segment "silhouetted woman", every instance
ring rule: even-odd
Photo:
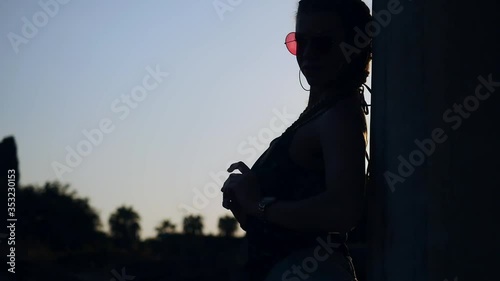
[[[233,163],[228,169],[230,173],[237,169],[241,173],[232,173],[222,188],[224,195],[223,206],[231,210],[241,226],[247,233],[249,248],[247,269],[251,280],[356,280],[355,271],[346,245],[347,233],[353,229],[360,219],[363,209],[365,178],[366,120],[364,115],[366,108],[362,87],[368,75],[369,63],[371,59],[371,40],[367,34],[360,34],[372,19],[368,7],[360,0],[301,0],[299,4],[295,31],[287,35],[285,44],[290,52],[296,56],[299,67],[310,85],[309,102],[303,113],[281,136],[273,140],[268,148],[250,169],[242,162]]]

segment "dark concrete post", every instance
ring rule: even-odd
[[[404,10],[392,16],[390,23],[380,29],[374,40],[372,115],[371,126],[371,149],[374,179],[369,191],[370,203],[368,234],[370,246],[368,276],[368,281],[452,281],[456,276],[458,281],[500,280],[497,268],[500,261],[500,170],[500,142],[498,138],[500,126],[500,2],[492,0],[476,1],[437,1],[401,0],[399,4]],[[389,0],[374,0],[374,14],[386,10],[397,1]]]

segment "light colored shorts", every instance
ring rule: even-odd
[[[293,252],[275,265],[267,276],[266,281],[299,281],[303,280],[314,281],[357,281],[355,270],[350,256],[346,256],[341,250],[334,250],[329,252],[323,248],[317,246],[300,249]]]

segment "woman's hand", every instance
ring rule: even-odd
[[[260,198],[260,191],[255,173],[250,170],[247,165],[240,161],[230,165],[227,172],[231,172],[237,169],[242,173],[232,173],[224,184],[221,190],[223,193],[223,207],[232,210],[232,206],[233,204],[236,212],[253,215],[256,214],[258,202]]]
[[[226,189],[224,188],[229,181],[228,182],[228,179],[224,185],[224,187],[220,190],[223,191],[223,202],[222,204],[224,208],[229,209],[232,213],[233,215],[239,223],[241,228],[246,231],[246,218],[247,214],[244,213],[239,203],[234,199],[234,195],[232,191],[232,189]]]
[[[231,204],[231,206],[229,209],[232,213],[235,218],[239,223],[241,228],[245,231],[246,231],[246,226],[247,214],[243,213],[243,212],[240,205],[235,201],[234,200]]]

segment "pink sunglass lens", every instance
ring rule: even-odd
[[[296,39],[295,32],[291,32],[286,36],[285,43],[288,50],[291,54],[296,55],[297,53],[297,44]]]

